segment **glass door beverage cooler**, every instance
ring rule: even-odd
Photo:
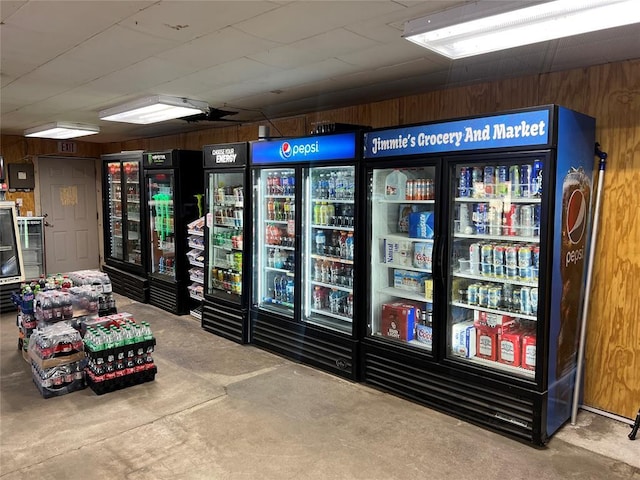
[[[357,219],[358,164],[360,136],[355,133],[339,134],[250,143],[253,191],[254,260],[251,309],[251,342],[257,345],[350,379],[357,376],[357,342],[356,307],[360,293],[354,281],[359,230]]]
[[[113,291],[143,303],[148,302],[147,255],[146,231],[140,211],[144,208],[146,198],[142,186],[142,151],[131,151],[112,154],[103,155],[104,227],[105,271],[111,279]]]
[[[367,330],[362,341],[362,377],[365,382],[497,431],[536,444],[543,444],[569,418],[576,374],[576,357],[590,225],[591,178],[594,163],[595,119],[554,105],[498,114],[369,132],[365,136],[365,169],[369,185],[366,220],[370,226],[366,248],[370,261],[368,279],[370,292]]]
[[[203,147],[205,174],[206,199],[205,260],[204,296],[202,322],[202,329],[240,343],[248,343],[249,282],[251,262],[249,251],[252,231],[245,228],[251,226],[251,219],[246,196],[248,180],[248,143],[208,145]]]
[[[148,274],[149,280],[149,303],[172,313],[180,315],[188,313],[190,305],[189,282],[188,240],[187,225],[202,216],[200,199],[203,194],[203,182],[202,151],[169,150],[160,152],[145,152],[144,157],[144,182],[147,201],[145,212],[146,227],[148,232],[149,258]]]
[[[13,201],[0,201],[0,285],[5,285],[18,284],[25,281],[25,276],[23,262],[22,251],[19,234],[15,205]]]

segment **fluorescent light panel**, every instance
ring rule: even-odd
[[[452,9],[427,17],[407,22],[405,26],[404,37],[408,40],[452,59],[458,59],[505,49],[631,24],[640,22],[640,5],[637,0],[560,0],[536,4],[525,8],[467,21],[453,25],[456,20],[469,15],[469,5]],[[490,2],[477,2],[473,5],[486,8],[487,4],[497,3]]]
[[[32,137],[56,139],[61,140],[96,134],[100,132],[100,128],[96,126],[75,123],[63,122],[55,122],[28,129],[24,131],[24,137]]]
[[[138,124],[149,124],[174,119],[206,112],[209,108],[208,103],[184,98],[159,95],[144,98],[102,111],[99,114],[100,119],[104,120]]]

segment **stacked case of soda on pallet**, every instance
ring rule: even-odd
[[[120,313],[86,322],[82,327],[84,331],[84,340],[88,357],[86,372],[87,383],[93,391],[99,395],[138,384],[154,380],[157,369],[152,356],[156,342],[148,322],[136,322],[132,315],[127,313]]]
[[[83,340],[79,332],[68,324],[64,322],[54,324],[44,326],[35,330],[31,336],[28,348],[28,354],[31,364],[33,380],[44,398],[48,398],[62,395],[85,388],[84,376],[85,356]]]

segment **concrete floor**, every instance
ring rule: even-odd
[[[88,389],[44,400],[32,382],[30,370],[17,349],[14,312],[0,316],[0,434],[0,479],[33,479],[293,479],[505,479],[640,479],[640,441],[627,440],[628,425],[583,412],[576,427],[567,426],[543,448],[537,449],[382,392],[294,363],[251,346],[242,346],[202,331],[198,321],[188,316],[178,317],[117,295],[117,307],[151,323],[158,345],[154,356],[159,371],[155,381],[99,396]]]

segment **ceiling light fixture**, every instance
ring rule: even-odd
[[[24,137],[32,137],[56,139],[61,140],[96,134],[100,132],[100,128],[97,126],[83,124],[64,122],[55,122],[28,129],[24,131]]]
[[[521,9],[522,2],[509,3],[508,7],[511,11],[500,13],[496,12],[502,2],[481,1],[448,10],[426,17],[406,22],[403,36],[408,40],[452,59],[458,59],[505,49],[636,23],[640,22],[640,10],[636,0],[559,0],[546,2],[528,2],[536,4]]]
[[[104,120],[138,124],[149,124],[207,112],[209,107],[207,103],[205,102],[184,98],[161,95],[155,95],[124,104],[101,111],[99,114],[100,119]]]

